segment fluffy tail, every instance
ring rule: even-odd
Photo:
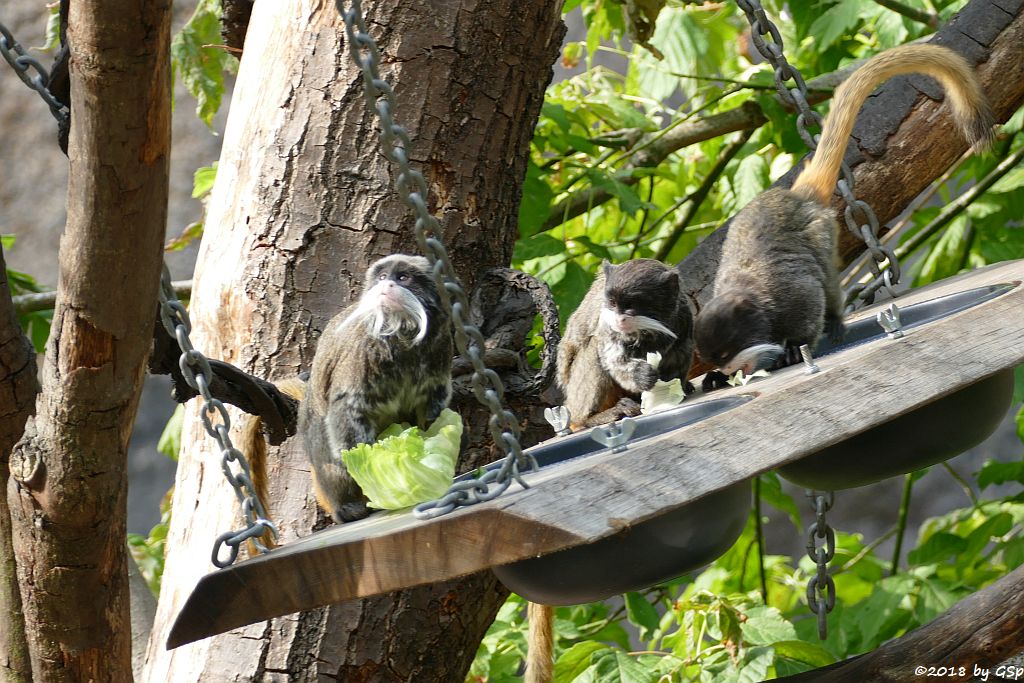
[[[267,516],[271,516],[269,489],[269,478],[267,472],[268,451],[266,441],[263,434],[263,420],[257,416],[251,416],[243,423],[238,446],[247,459],[255,492],[264,505]],[[307,384],[295,377],[280,382],[277,386],[279,390],[297,400],[302,401]],[[261,537],[261,541],[268,549],[275,546],[272,534],[268,531]],[[256,555],[256,549],[254,545],[249,543],[249,554]]]
[[[925,74],[938,80],[945,90],[952,107],[954,117],[965,138],[979,151],[987,147],[993,139],[993,114],[972,67],[958,54],[947,48],[930,44],[899,46],[880,53],[859,68],[836,90],[831,111],[825,121],[821,139],[813,158],[794,182],[793,190],[808,194],[824,204],[830,198],[856,117],[863,102],[879,84],[895,76],[912,73]]]
[[[550,683],[553,676],[554,639],[553,628],[554,607],[530,602],[528,606],[528,613],[529,631],[527,661],[524,683]]]

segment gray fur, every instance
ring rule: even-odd
[[[416,296],[426,309],[428,324],[425,336],[416,342],[418,327],[414,316],[406,316],[410,323],[396,333],[382,334],[372,315],[349,319],[353,312],[366,307],[366,301],[356,302],[331,320],[321,336],[312,365],[308,391],[300,406],[298,424],[313,471],[317,497],[337,522],[356,520],[368,514],[365,496],[344,468],[338,453],[356,445],[375,441],[379,432],[394,422],[406,422],[425,428],[446,407],[451,393],[451,364],[453,352],[449,316],[444,312],[426,258],[397,255],[376,261],[368,270],[363,292],[369,293],[381,277],[393,280]]]
[[[699,355],[706,361],[722,367],[743,350],[758,344],[773,344],[795,348],[804,343],[814,346],[827,323],[832,336],[842,333],[843,300],[836,267],[837,227],[832,211],[812,199],[782,188],[774,188],[763,193],[737,214],[729,228],[715,280],[713,297],[696,318],[695,339]]]
[[[578,308],[570,318],[559,347],[558,362],[558,380],[574,426],[589,425],[596,415],[617,404],[621,398],[637,399],[640,392],[650,389],[657,379],[668,380],[679,378],[685,383],[693,355],[692,314],[676,270],[652,259],[639,259],[617,266],[605,265]],[[606,306],[621,313],[629,313],[641,322],[637,334],[622,334],[601,321],[601,310]],[[645,328],[643,317],[655,320],[673,333],[675,337]],[[646,353],[655,351],[663,355],[658,371],[646,362]]]

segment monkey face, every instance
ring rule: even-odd
[[[622,335],[632,337],[646,331],[656,332],[672,338],[678,336],[662,322],[669,321],[675,313],[678,303],[679,280],[676,271],[655,260],[639,259],[614,266],[604,262],[605,287],[604,300],[600,316],[601,323],[611,330]]]
[[[748,298],[735,295],[721,295],[712,299],[700,312],[695,321],[694,337],[698,353],[703,360],[721,369],[723,373],[730,374],[742,369],[746,375],[771,365],[783,351],[782,347],[772,342],[770,336],[770,326],[767,318],[759,306]]]
[[[425,338],[430,324],[441,325],[443,316],[440,299],[432,277],[429,262],[424,257],[401,255],[394,255],[379,260],[368,268],[364,291],[357,305],[346,320],[346,324],[366,321],[368,332],[377,338],[395,335],[413,336],[412,343],[417,344]]]
[[[409,300],[400,290],[404,290],[413,296],[431,315],[441,310],[441,301],[434,282],[428,260],[424,257],[398,254],[382,258],[371,265],[367,272],[364,293],[376,288],[379,296],[384,297],[380,302],[392,308],[401,307],[401,302]]]

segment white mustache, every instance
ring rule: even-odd
[[[785,351],[781,345],[764,343],[751,346],[740,351],[724,365],[720,366],[720,371],[727,375],[731,375],[742,369],[748,375],[759,369],[765,368]]]
[[[651,331],[661,333],[674,339],[678,336],[658,320],[645,316],[635,315],[631,316],[621,315],[606,307],[602,307],[600,317],[600,323],[617,332],[628,335],[634,336],[644,331]],[[626,331],[621,323],[623,318],[628,319],[630,330]]]
[[[352,324],[366,322],[369,333],[378,339],[398,334],[407,328],[414,328],[416,333],[412,344],[418,344],[425,338],[428,328],[428,316],[425,308],[420,300],[406,288],[399,286],[393,288],[400,298],[397,308],[386,307],[382,301],[382,292],[385,282],[380,282],[362,294],[357,306],[342,324],[342,327]]]

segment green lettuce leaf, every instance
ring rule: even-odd
[[[394,424],[385,429],[375,444],[361,444],[340,454],[343,463],[369,500],[369,507],[381,509],[400,509],[438,498],[444,494],[453,482],[463,428],[461,417],[454,411],[446,408],[426,431],[404,424]]]

